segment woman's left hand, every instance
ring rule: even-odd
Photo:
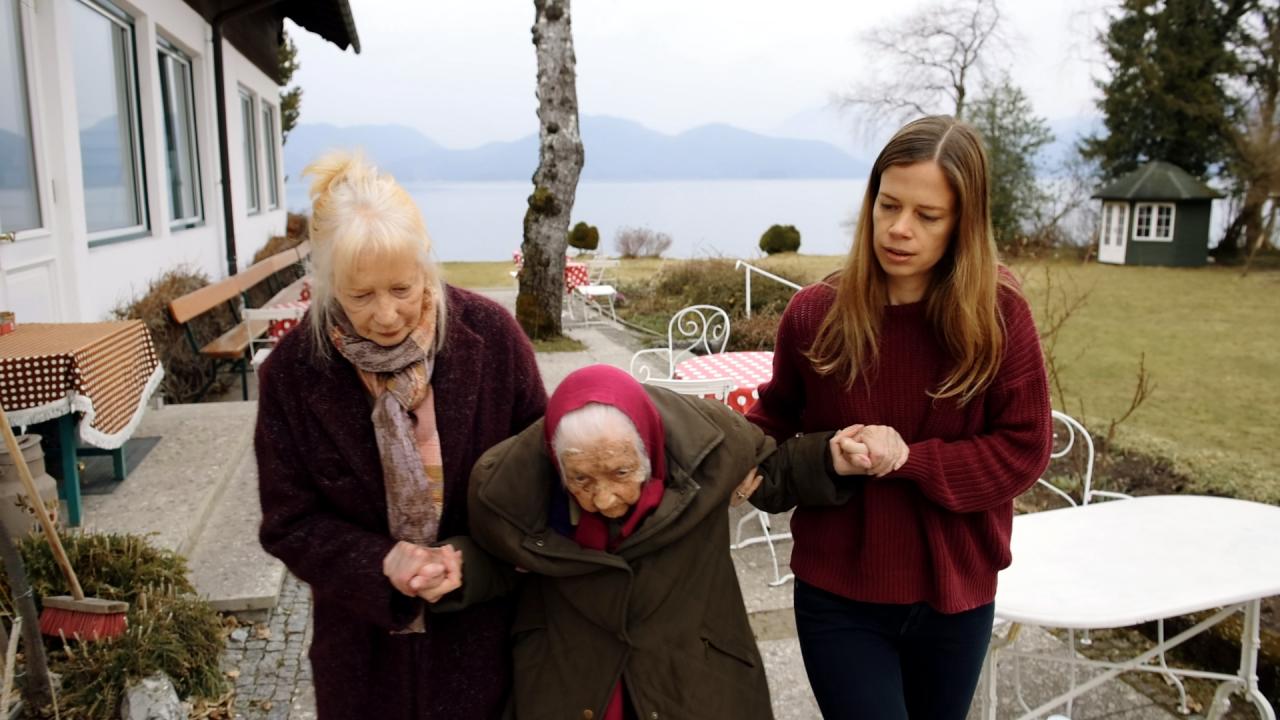
[[[868,425],[861,428],[852,439],[867,446],[871,465],[866,471],[870,476],[882,477],[901,468],[908,460],[909,448],[898,432],[890,426]]]
[[[761,483],[763,478],[758,471],[758,467],[753,467],[735,490],[733,495],[730,500],[730,507],[736,507],[740,505],[744,502],[754,493]]]

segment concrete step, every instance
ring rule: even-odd
[[[258,496],[256,462],[252,453],[246,453],[233,475],[227,488],[189,557],[193,582],[199,594],[207,599],[214,608],[223,612],[241,612],[273,608],[277,604],[285,574],[282,562],[264,552],[258,541],[258,528],[262,517]]]
[[[84,526],[93,531],[147,534],[156,546],[189,555],[214,509],[244,458],[250,454],[257,403],[238,402],[171,405],[146,411],[134,437],[157,436],[162,439],[138,466],[130,469],[127,477],[110,495],[87,495],[84,499]]]

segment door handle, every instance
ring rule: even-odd
[[[0,244],[7,243],[12,243],[16,241],[16,237],[14,232],[0,232]]]

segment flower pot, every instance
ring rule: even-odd
[[[15,539],[20,539],[32,532],[40,532],[38,520],[20,478],[16,463],[5,448],[0,443],[0,515],[5,527]],[[18,444],[39,493],[56,525],[58,504],[57,485],[55,480],[47,474],[39,435],[28,434],[17,437]]]

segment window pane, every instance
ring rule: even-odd
[[[196,149],[190,64],[183,59],[162,50],[159,55],[160,76],[165,125],[167,166],[169,175],[171,219],[175,223],[197,221],[200,217],[198,168]]]
[[[132,30],[116,23],[79,2],[71,5],[74,43],[74,71],[87,223],[89,232],[142,226],[141,195],[137,174],[134,108],[136,104],[132,65]]]
[[[244,147],[244,156],[247,210],[250,214],[260,210],[260,196],[258,182],[258,171],[256,147],[255,117],[252,96],[241,93],[242,132]]]
[[[1151,213],[1152,207],[1149,205],[1138,205],[1135,228],[1134,237],[1145,238],[1150,237],[1151,233]]]
[[[266,162],[268,207],[272,209],[278,208],[279,204],[278,189],[278,162],[276,148],[276,141],[277,137],[274,108],[264,103],[263,108],[263,132]]]
[[[1172,206],[1162,205],[1157,208],[1156,237],[1163,239],[1170,239],[1172,235],[1171,233],[1172,217],[1173,210]]]
[[[0,97],[5,101],[0,102],[0,231],[15,232],[41,226],[29,109],[29,101],[25,79],[25,65],[19,25],[18,5],[16,0],[0,0]]]

